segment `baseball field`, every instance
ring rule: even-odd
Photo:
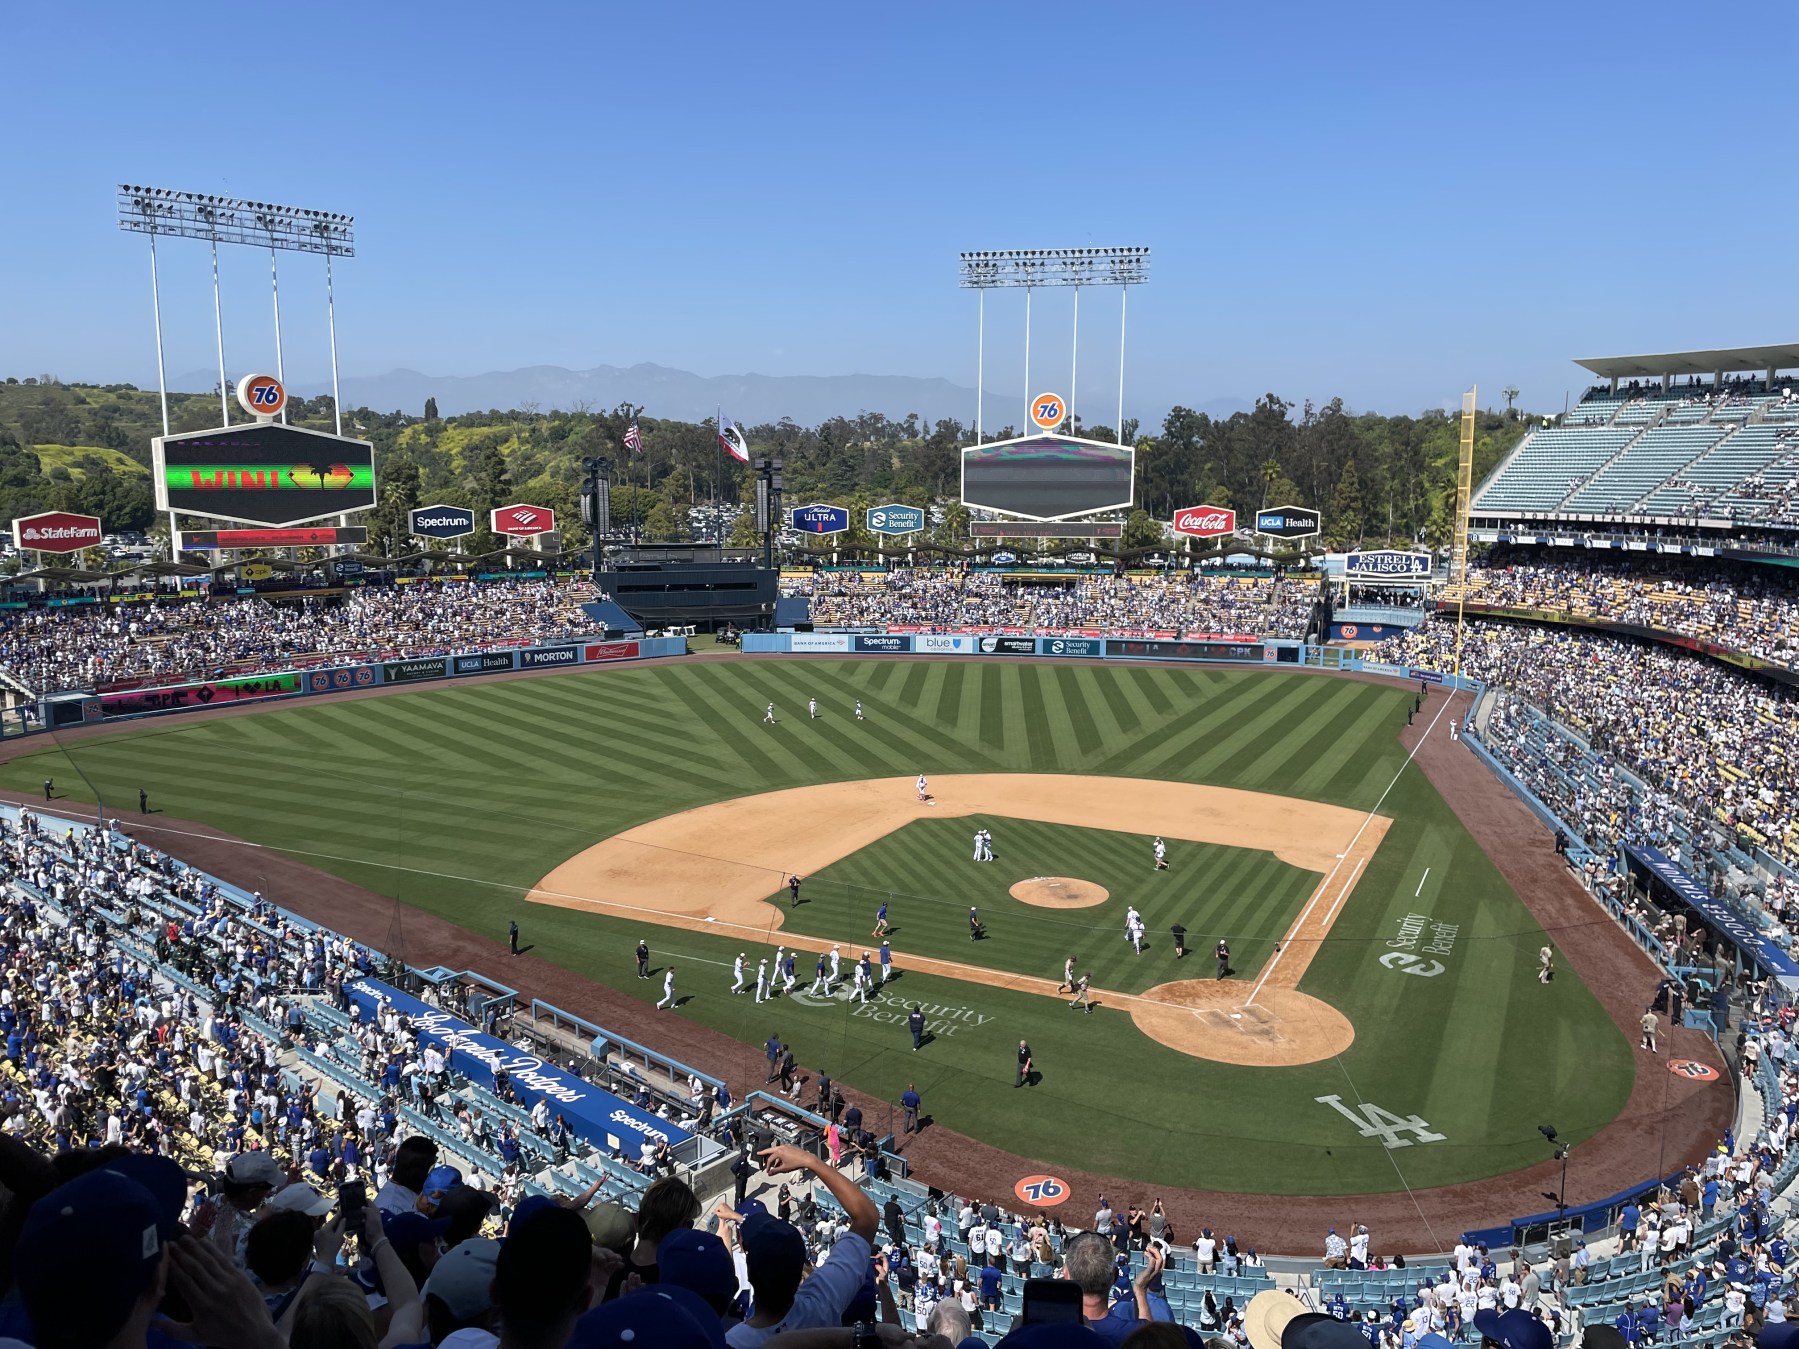
[[[673,966],[680,1005],[660,1018],[706,1024],[742,1043],[740,1066],[755,1066],[771,1032],[791,1041],[800,1061],[886,1102],[915,1082],[929,1117],[947,1129],[1058,1168],[1202,1190],[1347,1197],[1476,1181],[1543,1162],[1542,1119],[1576,1145],[1618,1117],[1632,1089],[1636,1054],[1595,994],[1568,968],[1539,983],[1538,948],[1556,946],[1401,744],[1414,689],[1304,674],[1023,661],[791,660],[736,657],[301,702],[250,715],[143,722],[92,738],[22,745],[0,770],[0,784],[29,796],[52,776],[59,796],[132,816],[140,787],[168,821],[198,821],[391,899],[495,939],[516,919],[533,956],[650,1003]],[[794,994],[762,1001],[730,990],[739,953],[750,978],[781,949],[797,953]],[[1059,985],[1067,958],[1090,977],[1092,1011],[1074,1010]],[[841,947],[840,981],[811,994],[819,953]],[[883,983],[874,920],[887,905],[893,974]],[[851,967],[868,950],[875,976],[866,1000],[851,995]],[[915,1052],[904,1019],[915,1004],[927,1017],[927,1043]],[[630,952],[641,937],[651,945],[653,978],[637,980]],[[1014,1086],[1019,1039],[1030,1042],[1036,1075]],[[974,832],[991,832],[993,861],[973,861]],[[1131,908],[1144,922],[1141,952],[1124,932]],[[179,857],[183,839],[173,824],[157,841]],[[1228,942],[1230,977],[1217,978],[1218,941]],[[1171,929],[1180,924],[1190,951],[1177,961]],[[1155,869],[1151,839],[1160,835],[1169,866]],[[970,938],[971,905],[987,935]]]

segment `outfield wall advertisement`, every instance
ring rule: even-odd
[[[81,706],[82,720],[89,722],[176,712],[245,702],[340,692],[513,670],[578,666],[685,654],[684,637],[619,641],[589,641],[502,651],[485,651],[296,670],[154,688],[113,691],[85,699]]]
[[[98,712],[86,719],[109,719],[292,696],[303,691],[299,673],[287,672],[253,677],[201,682],[171,687],[137,690],[100,695],[84,706],[84,716],[90,706]]]
[[[749,653],[826,653],[1013,656],[1028,657],[1159,659],[1268,663],[1272,662],[1301,663],[1303,643],[1289,640],[1264,641],[1246,636],[1208,635],[1205,639],[1042,636],[1025,634],[919,633],[746,633],[742,640],[742,650]]]

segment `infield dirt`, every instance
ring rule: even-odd
[[[779,898],[790,874],[809,875],[921,818],[985,815],[1144,835],[1146,865],[1152,836],[1266,850],[1290,865],[1322,874],[1306,905],[1256,980],[1176,981],[1139,994],[1093,989],[1095,1003],[1128,1009],[1141,1032],[1171,1048],[1205,1059],[1241,1065],[1283,1066],[1313,1062],[1340,1052],[1354,1039],[1354,1027],[1340,1011],[1297,990],[1299,979],[1391,822],[1386,817],[1308,800],[1215,786],[1140,779],[1046,774],[957,774],[931,779],[932,796],[921,801],[911,778],[885,778],[807,786],[723,801],[660,818],[605,839],[555,868],[530,891],[530,900],[702,931],[767,939],[783,927],[785,910]],[[895,962],[919,972],[1057,998],[1055,981],[895,950]],[[781,939],[795,949],[828,950],[833,941],[795,933]]]

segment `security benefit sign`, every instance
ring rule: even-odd
[[[219,521],[282,527],[373,508],[377,499],[372,444],[273,422],[159,437],[152,440],[153,472],[157,508]]]

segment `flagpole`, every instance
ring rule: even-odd
[[[714,542],[722,545],[722,534],[719,515],[719,488],[722,475],[722,404],[715,409],[715,471],[713,505],[714,524],[713,528]]]

